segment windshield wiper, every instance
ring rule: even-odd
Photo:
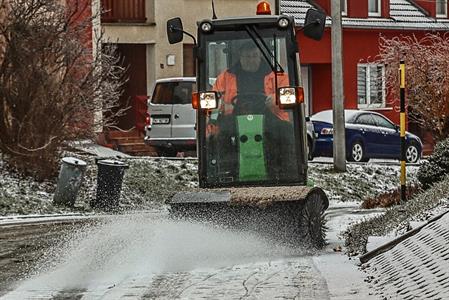
[[[276,73],[279,72],[284,72],[284,70],[280,64],[277,60],[276,53],[273,55],[268,46],[264,40],[253,26],[246,25],[245,28],[246,31],[257,47],[262,53],[266,61],[270,66],[271,70]],[[276,43],[276,39],[274,39],[275,44]],[[276,35],[273,36],[276,37]]]

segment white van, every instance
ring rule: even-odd
[[[196,79],[193,77],[180,77],[172,78],[160,79],[156,81],[149,99],[148,104],[149,123],[145,128],[145,142],[150,145],[156,148],[159,156],[176,156],[177,152],[192,151],[196,150],[196,110],[192,109],[191,99],[192,91],[196,91]]]

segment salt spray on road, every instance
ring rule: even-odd
[[[129,215],[114,216],[101,224],[73,233],[65,245],[53,250],[40,268],[38,273],[22,283],[16,290],[5,296],[5,299],[15,299],[39,295],[43,298],[46,293],[54,294],[59,291],[78,291],[87,294],[99,296],[133,278],[150,278],[154,275],[169,272],[185,272],[197,269],[217,268],[294,255],[298,255],[298,250],[289,249],[269,242],[252,234],[227,230],[210,225],[171,220],[161,216],[142,214],[127,214]]]

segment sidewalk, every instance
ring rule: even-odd
[[[449,299],[449,249],[448,245],[449,235],[449,214],[446,214],[440,219],[426,226],[417,234],[405,240],[389,251],[382,254],[374,258],[369,262],[364,265],[371,281],[375,294],[384,299]]]
[[[110,148],[105,147],[92,142],[93,141],[78,141],[70,143],[70,146],[77,150],[81,151],[100,157],[113,157],[118,158],[127,157],[131,157],[131,156],[122,152],[114,150]]]

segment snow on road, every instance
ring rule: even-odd
[[[213,298],[236,299],[274,299],[275,297],[297,299],[369,299],[367,288],[363,281],[363,273],[342,253],[333,252],[333,248],[340,243],[335,231],[364,216],[361,212],[349,213],[355,208],[351,206],[337,206],[329,210],[329,246],[324,250],[312,255],[300,249],[292,249],[263,239],[253,234],[226,230],[209,225],[170,220],[163,214],[132,214],[121,216],[111,216],[102,225],[85,228],[66,238],[69,242],[62,247],[56,247],[43,259],[38,273],[19,284],[17,288],[1,299],[58,299],[62,298],[95,299],[176,299],[208,299]]]

